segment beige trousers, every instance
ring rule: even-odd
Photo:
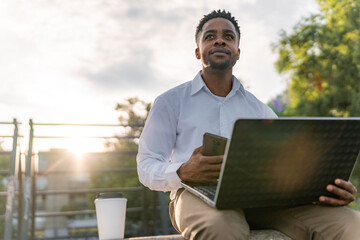
[[[171,201],[169,208],[170,213],[170,217],[174,227],[180,232],[185,239],[204,239],[208,240],[217,239],[225,240],[236,239],[249,239],[249,233],[250,229],[275,229],[284,233],[295,240],[360,240],[360,212],[355,211],[345,207],[336,207],[316,205],[306,205],[297,207],[285,208],[273,208],[244,210],[240,209],[232,210],[218,210],[211,207],[186,190],[180,189],[177,193],[175,199]]]

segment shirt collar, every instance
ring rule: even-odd
[[[198,92],[203,88],[206,87],[206,86],[201,76],[201,72],[199,70],[199,72],[192,81],[191,94],[192,95],[196,94]],[[231,97],[233,95],[238,91],[239,91],[244,94],[245,94],[245,91],[243,86],[238,79],[234,76],[233,77],[232,82],[233,80],[233,85],[232,89],[228,95],[227,97]]]
[[[200,70],[199,72],[192,81],[191,94],[192,95],[196,94],[198,92],[204,87],[205,87],[205,84],[201,76]]]

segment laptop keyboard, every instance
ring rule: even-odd
[[[194,186],[193,188],[207,197],[212,200],[216,199],[215,198],[216,189],[217,185],[202,185],[200,186]]]

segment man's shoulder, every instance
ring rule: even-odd
[[[187,82],[186,82],[168,90],[160,95],[156,98],[152,107],[152,111],[155,111],[155,109],[158,111],[167,112],[169,111],[175,113],[173,114],[178,115],[182,105],[183,105],[184,100],[185,102],[188,97],[191,90],[191,81]]]
[[[254,108],[259,110],[264,116],[265,117],[272,117],[276,118],[277,116],[269,106],[260,100],[252,93],[247,90],[244,89],[245,99],[246,97],[247,101],[251,102],[251,104]]]
[[[244,88],[243,93],[245,96],[245,97],[247,100],[255,103],[264,104],[262,101],[257,98],[254,94],[249,91],[245,89]]]
[[[184,98],[190,93],[191,89],[191,82],[193,81],[188,81],[172,88],[166,91],[157,97],[157,99],[161,99],[167,101],[169,101],[180,98]]]

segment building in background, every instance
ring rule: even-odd
[[[49,152],[38,152],[38,172],[36,182],[37,193],[36,202],[36,214],[57,213],[65,211],[76,211],[89,209],[89,201],[86,194],[72,194],[70,193],[41,195],[41,191],[62,191],[86,189],[90,182],[88,173],[84,172],[76,171],[78,157],[64,149],[51,149]],[[36,225],[35,227],[37,232],[43,232],[43,237],[54,237],[65,236],[69,234],[69,230],[76,228],[96,228],[96,220],[95,215],[90,215],[42,217],[36,218]]]

